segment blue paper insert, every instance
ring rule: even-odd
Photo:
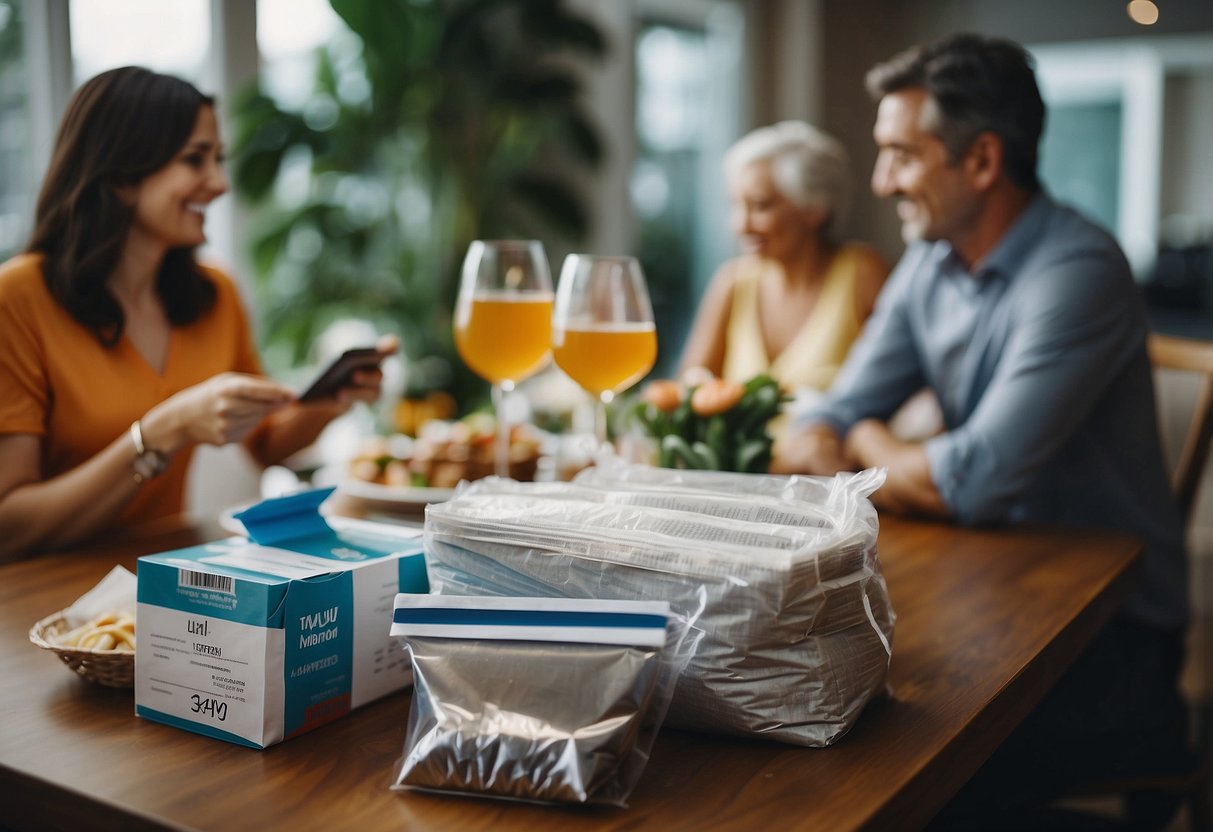
[[[234,516],[244,525],[250,540],[261,545],[274,546],[285,542],[321,536],[328,537],[336,535],[319,512],[319,506],[335,491],[334,486],[307,490],[276,498],[266,499]]]

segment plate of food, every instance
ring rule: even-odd
[[[455,492],[455,488],[438,488],[389,483],[377,477],[373,479],[364,479],[351,474],[350,465],[325,466],[317,471],[312,480],[317,485],[334,485],[340,493],[363,500],[392,503],[397,505],[423,507],[431,503],[444,501],[451,498]]]
[[[401,435],[368,438],[347,465],[321,469],[313,480],[318,484],[336,485],[339,492],[362,499],[418,506],[450,499],[458,482],[475,480],[494,474],[495,420],[478,413],[455,422],[431,421],[425,425],[416,439]],[[518,425],[511,429],[509,453],[511,478],[522,481],[535,480],[546,435],[531,425]]]

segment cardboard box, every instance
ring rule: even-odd
[[[373,528],[370,524],[334,531],[318,513],[318,506],[333,489],[319,489],[261,503],[238,515],[252,539],[235,538],[139,558],[135,697],[138,716],[247,746],[262,748],[325,724],[354,708],[407,686],[411,681],[407,657],[389,635],[396,593],[429,591],[418,531]]]

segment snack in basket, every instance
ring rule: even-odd
[[[109,687],[129,688],[133,685],[136,638],[134,611],[136,600],[136,576],[121,565],[116,565],[102,580],[67,607],[34,623],[29,632],[29,639],[34,646],[52,652],[74,672],[86,680]]]
[[[494,450],[496,422],[483,414],[475,414],[457,422],[429,422],[410,447],[397,447],[390,438],[376,437],[367,441],[358,455],[350,462],[349,475],[356,479],[388,486],[407,487],[452,488],[462,480],[475,480],[494,474]],[[529,425],[518,425],[510,428],[510,477],[520,481],[534,480],[540,454],[540,438]]]
[[[103,651],[134,652],[135,646],[135,618],[128,613],[111,613],[102,615],[65,633],[51,637],[51,641],[58,646],[89,650]]]

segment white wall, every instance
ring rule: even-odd
[[[1164,132],[1169,138],[1166,152],[1162,157],[1162,175],[1160,201],[1160,211],[1163,217],[1176,214],[1183,214],[1205,219],[1209,230],[1213,232],[1213,113],[1213,66],[1167,76],[1165,89]]]

